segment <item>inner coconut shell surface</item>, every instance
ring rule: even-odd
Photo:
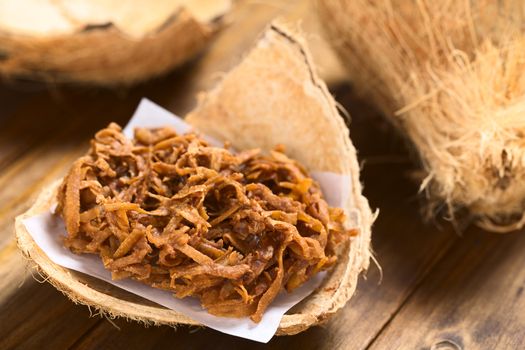
[[[221,140],[229,140],[235,149],[255,147],[270,151],[276,144],[283,144],[289,156],[298,160],[309,170],[328,171],[349,176],[351,192],[344,208],[347,214],[348,226],[359,229],[359,234],[353,238],[340,257],[337,264],[318,289],[283,316],[277,335],[295,334],[324,321],[345,305],[355,291],[359,273],[369,266],[371,227],[374,218],[367,201],[362,195],[356,152],[349,138],[349,131],[337,110],[335,102],[322,81],[318,78],[302,38],[280,24],[273,24],[266,30],[257,43],[240,64],[224,77],[222,81],[211,91],[200,96],[197,108],[188,114],[186,120],[200,131]],[[23,219],[49,210],[54,202],[59,180],[43,191],[31,209],[16,219],[16,234],[19,246],[23,253],[35,262],[39,270],[49,277],[48,281],[75,302],[90,306],[111,317],[122,317],[157,325],[200,325],[188,317],[160,306],[99,280],[54,264],[35,243],[22,223]]]

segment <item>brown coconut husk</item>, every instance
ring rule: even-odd
[[[318,2],[320,15],[326,25],[328,35],[344,60],[357,88],[369,97],[411,140],[420,156],[423,166],[427,174],[420,188],[430,194],[433,209],[445,202],[453,218],[459,208],[467,208],[480,225],[492,231],[503,232],[521,228],[525,222],[525,106],[525,37],[524,32],[525,6],[522,0],[433,1],[429,0],[328,0]]]
[[[221,18],[229,11],[231,0],[178,0],[174,1],[88,0],[24,0],[18,1],[0,0],[0,76],[19,77],[55,82],[77,82],[107,85],[130,84],[163,74],[193,57],[203,49],[222,24]]]
[[[290,156],[298,160],[310,170],[329,171],[349,175],[352,189],[345,207],[349,227],[358,227],[359,233],[341,255],[335,268],[316,291],[284,316],[278,330],[277,335],[295,334],[324,321],[342,307],[354,293],[359,273],[368,267],[370,255],[370,231],[373,217],[367,201],[362,195],[356,152],[349,138],[349,131],[338,112],[335,102],[323,82],[318,77],[302,38],[280,25],[275,24],[270,26],[255,46],[238,66],[225,76],[213,90],[200,96],[199,106],[187,116],[187,121],[203,132],[219,139],[231,141],[232,146],[238,149],[254,147],[270,150],[277,144],[283,144]],[[121,317],[159,325],[198,325],[198,323],[185,316],[130,294],[104,282],[61,267],[51,262],[34,242],[22,223],[24,218],[49,210],[54,200],[60,180],[42,192],[31,209],[16,219],[16,234],[19,246],[23,253],[32,259],[52,284],[74,301],[93,307],[112,317]]]

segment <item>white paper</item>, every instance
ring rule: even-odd
[[[211,315],[204,310],[196,298],[176,299],[171,292],[153,288],[131,279],[112,281],[110,272],[105,269],[99,257],[91,254],[76,255],[63,246],[61,239],[66,233],[63,221],[57,216],[49,212],[25,219],[23,223],[37,244],[53,262],[61,266],[93,276],[125,290],[183,314],[198,322],[221,332],[264,343],[268,342],[274,335],[284,314],[292,307],[305,298],[320,285],[326,273],[320,273],[291,293],[282,292],[269,306],[265,312],[261,321],[257,325],[248,318],[231,318],[219,317]],[[125,135],[131,138],[133,134],[133,128],[138,126],[145,127],[152,127],[173,126],[180,134],[188,131],[192,128],[180,118],[150,101],[143,99],[132,118],[124,130]],[[328,203],[332,206],[342,207],[348,198],[350,191],[350,180],[348,176],[322,172],[313,172],[312,175],[320,184]],[[221,145],[217,141],[207,138],[210,142]]]

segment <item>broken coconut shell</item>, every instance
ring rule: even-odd
[[[79,82],[105,85],[130,84],[163,74],[193,57],[203,49],[221,25],[221,18],[230,10],[231,0],[179,0],[175,1],[161,0],[142,2],[130,1],[78,0],[58,1],[22,0],[18,1],[0,0],[0,76],[18,77],[55,82]]]
[[[303,39],[281,25],[274,24],[270,26],[240,64],[227,74],[214,89],[201,95],[197,108],[188,115],[185,120],[204,133],[222,140],[229,140],[235,149],[258,147],[268,152],[277,144],[284,144],[289,155],[311,170],[329,171],[349,176],[351,191],[345,207],[349,227],[357,227],[359,233],[344,250],[335,267],[317,290],[282,317],[277,335],[296,334],[324,321],[345,305],[353,294],[356,287],[358,275],[369,266],[371,227],[374,218],[366,199],[362,196],[356,152],[349,138],[349,131],[337,110],[335,102],[322,81],[318,78]],[[42,192],[31,209],[16,219],[16,234],[19,246],[23,253],[34,261],[41,272],[48,276],[48,281],[74,301],[88,305],[112,317],[121,317],[159,325],[198,325],[198,323],[185,316],[128,293],[104,282],[61,267],[53,263],[34,242],[22,223],[23,219],[49,210],[54,203],[59,180]]]

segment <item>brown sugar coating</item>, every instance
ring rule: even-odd
[[[319,272],[333,266],[337,259],[337,252],[356,231],[345,229],[343,210],[327,206],[319,186],[297,162],[288,158],[279,148],[265,156],[257,149],[234,153],[225,148],[213,147],[193,133],[179,135],[169,127],[154,129],[136,128],[134,140],[127,139],[115,123],[95,134],[89,153],[74,163],[59,189],[57,213],[64,218],[68,234],[63,243],[74,252],[98,254],[114,279],[131,278],[155,287],[171,291],[179,298],[196,296],[206,310],[214,315],[230,317],[249,317],[256,322],[260,321],[265,310],[283,288],[290,292]]]

